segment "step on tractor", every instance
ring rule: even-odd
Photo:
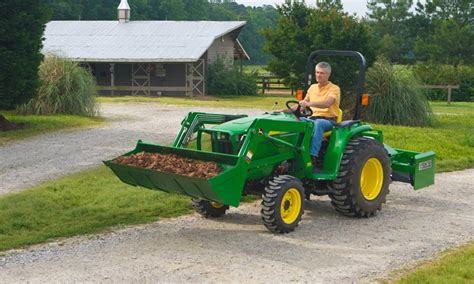
[[[342,111],[333,129],[325,134],[322,149],[319,169],[314,171],[309,149],[314,126],[312,122],[299,120],[312,114],[309,108],[302,110],[296,101],[288,101],[286,105],[292,111],[266,113],[255,116],[218,114],[197,112],[190,112],[181,123],[181,129],[171,146],[151,144],[139,140],[134,150],[123,155],[127,156],[142,152],[172,154],[191,159],[217,163],[222,171],[216,176],[206,179],[114,163],[112,159],[104,162],[124,183],[167,192],[182,194],[192,197],[192,203],[196,211],[206,217],[219,217],[224,215],[230,206],[238,207],[243,196],[251,194],[261,196],[261,215],[263,223],[271,232],[286,233],[293,231],[298,225],[304,212],[305,199],[310,199],[311,195],[329,195],[332,206],[343,215],[354,217],[371,217],[381,208],[386,199],[391,181],[399,181],[411,184],[415,190],[434,184],[435,162],[435,152],[421,153],[393,148],[383,142],[383,133],[360,121],[361,109],[365,99],[364,86],[366,64],[363,55],[354,51],[319,50],[311,53],[307,61],[304,96],[311,84],[317,56],[348,56],[356,59],[359,64],[356,103],[353,119],[342,121]]]

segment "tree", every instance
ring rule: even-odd
[[[184,4],[184,8],[186,12],[186,20],[204,20],[208,19],[209,3],[207,0],[183,0]]]
[[[341,11],[343,10],[343,6],[341,2],[341,0],[316,0],[316,6],[321,9],[336,9],[337,11]]]
[[[244,46],[251,59],[250,62],[253,64],[266,64],[271,59],[271,55],[262,51],[266,39],[263,37],[262,32],[265,28],[269,28],[274,26],[279,15],[276,9],[272,6],[267,5],[262,7],[246,7],[247,18],[244,18],[248,22],[239,36],[239,39]],[[242,17],[241,20],[244,20]]]
[[[413,15],[409,10],[413,4],[413,0],[368,0],[367,7],[369,11],[367,15],[372,24],[371,26],[375,36],[378,41],[378,46],[379,54],[381,54],[387,58],[392,62],[402,62],[409,54],[413,47],[415,37],[409,37],[409,30],[408,21]]]
[[[53,0],[44,0],[43,3],[51,8],[52,14],[52,18],[59,20],[66,20],[73,19],[80,20],[78,18],[81,14],[82,8],[82,4],[78,1]]]
[[[46,23],[49,17],[49,12],[41,0],[4,0],[0,2],[0,109],[13,109],[17,106],[30,100],[35,94],[39,84],[38,79],[38,68],[43,58],[43,56],[40,51],[42,47],[42,38]]]
[[[435,26],[434,33],[425,40],[419,39],[416,43],[415,50],[419,58],[430,60],[437,63],[452,65],[456,69],[461,64],[470,64],[474,63],[474,31],[473,27],[469,25],[461,26],[454,20],[443,20],[436,23]]]
[[[368,26],[349,15],[334,8],[311,8],[302,3],[286,3],[277,8],[281,16],[278,21],[276,27],[265,30],[264,34],[267,40],[266,48],[274,57],[268,65],[268,69],[278,76],[283,78],[292,87],[301,89],[306,69],[306,59],[312,51],[320,49],[355,50],[364,54],[369,64],[373,62],[374,54],[371,44],[371,38]],[[331,80],[340,86],[343,93],[342,102],[346,110],[355,101],[354,97],[357,78],[358,63],[355,59],[349,58],[322,57],[317,59],[327,61],[333,66]]]
[[[474,24],[474,3],[470,0],[458,0],[454,1],[438,0],[427,0],[425,4],[418,2],[417,5],[417,11],[433,21],[440,20],[445,20],[450,19],[454,21],[461,26],[470,25]]]
[[[417,11],[431,22],[433,26],[433,33],[427,36],[418,38],[416,43],[415,50],[418,58],[431,61],[436,63],[452,65],[456,70],[458,65],[465,63],[470,64],[474,62],[474,3],[470,0],[446,1],[434,0],[432,1],[427,1],[425,5],[418,3],[417,7]]]

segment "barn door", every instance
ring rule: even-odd
[[[138,63],[136,64],[132,64],[132,95],[141,95],[150,96],[150,72],[151,68],[150,64],[144,63]]]

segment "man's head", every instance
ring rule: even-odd
[[[319,84],[323,84],[323,85],[327,83],[329,79],[331,72],[331,67],[329,63],[325,62],[320,62],[316,65],[315,70],[316,80]]]

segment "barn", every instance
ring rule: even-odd
[[[47,24],[44,37],[43,54],[53,53],[77,62],[92,72],[96,79],[100,95],[195,96],[206,94],[206,67],[220,58],[228,65],[232,65],[237,60],[249,60],[249,56],[237,38],[246,22],[240,21],[130,21],[130,9],[126,0],[122,0],[118,8],[118,21],[52,21]]]

